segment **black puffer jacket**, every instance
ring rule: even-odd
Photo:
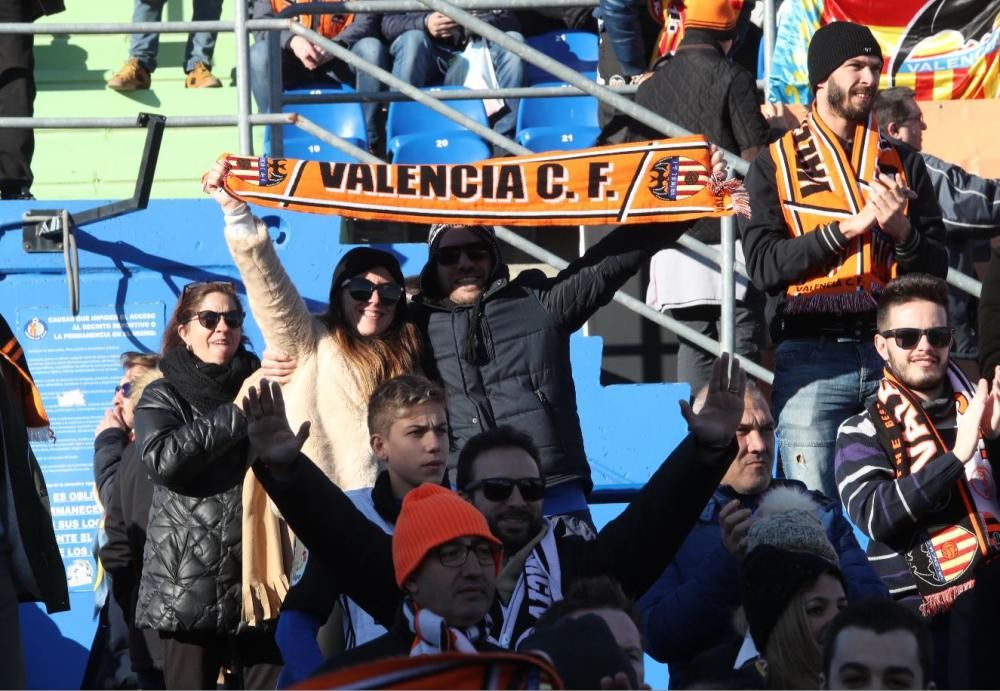
[[[453,305],[435,297],[437,279],[434,251],[421,275],[424,293],[410,306],[411,316],[430,343],[434,362],[427,365],[445,385],[451,442],[450,467],[456,466],[458,453],[472,436],[501,425],[510,425],[529,434],[541,453],[543,473],[549,486],[580,478],[589,493],[591,472],[584,449],[570,359],[570,337],[658,250],[670,245],[691,225],[687,223],[625,225],[616,229],[551,279],[538,270],[526,270],[511,280],[507,266],[499,262],[481,300],[479,320],[473,320],[473,305]],[[479,333],[478,363],[470,364],[465,353],[471,324],[477,322]]]
[[[136,437],[141,459],[155,484],[149,518],[136,616],[138,627],[167,631],[196,631],[235,633],[241,612],[241,483],[248,461],[247,423],[241,411],[233,404],[223,404],[207,415],[191,406],[165,378],[148,385],[136,409]]]

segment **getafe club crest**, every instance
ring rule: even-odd
[[[710,181],[709,171],[700,163],[691,159],[680,156],[670,156],[658,160],[651,168],[649,190],[656,198],[666,201],[675,201],[691,197],[703,189]]]
[[[44,321],[34,316],[26,325],[24,331],[25,335],[31,340],[35,341],[43,339],[47,333],[47,327]]]

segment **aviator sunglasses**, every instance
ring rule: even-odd
[[[245,314],[243,311],[233,310],[222,313],[210,310],[198,311],[194,316],[187,320],[188,322],[196,320],[205,328],[211,330],[215,329],[221,319],[223,319],[228,327],[232,329],[241,328],[245,318]]]
[[[469,243],[471,244],[457,245],[447,247],[439,248],[437,252],[436,259],[439,265],[446,266],[456,265],[463,253],[468,257],[470,261],[476,262],[488,259],[491,255],[489,247],[483,243]]]
[[[121,392],[124,397],[129,397],[133,389],[133,382],[126,382],[122,384],[116,385],[115,389],[115,393]]]
[[[953,329],[941,326],[924,329],[912,328],[902,328],[887,330],[880,333],[884,338],[894,338],[898,347],[907,350],[915,348],[920,341],[921,337],[926,335],[929,344],[935,348],[943,348],[951,344]]]
[[[518,479],[506,478],[488,478],[472,482],[466,486],[465,491],[470,494],[476,490],[482,488],[485,499],[495,502],[505,501],[511,496],[514,486],[518,487],[522,498],[526,501],[538,501],[543,498],[545,485],[542,478],[522,478]]]
[[[401,300],[403,292],[402,287],[394,283],[386,283],[376,284],[364,278],[354,277],[343,281],[340,287],[346,287],[351,298],[359,302],[369,302],[374,292],[378,293],[380,301],[389,304],[395,304]]]

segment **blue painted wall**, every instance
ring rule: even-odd
[[[116,355],[123,350],[158,350],[164,322],[185,283],[195,280],[233,280],[242,290],[223,238],[220,211],[211,200],[158,200],[146,210],[78,229],[81,306],[80,319],[69,319],[64,258],[59,254],[28,254],[22,249],[21,213],[28,208],[83,210],[101,202],[4,202],[0,208],[0,308],[22,341],[53,421],[57,444],[35,446],[49,485],[57,531],[71,584],[71,611],[48,618],[36,604],[21,607],[30,688],[77,688],[94,631],[92,585],[97,571],[88,552],[101,511],[88,493],[92,483],[92,436],[120,376]],[[600,385],[601,338],[575,336],[572,345],[573,364],[586,445],[598,487],[640,486],[686,433],[676,402],[690,394],[686,384]],[[332,268],[349,247],[339,245],[339,222],[335,217],[269,213],[265,216],[281,258],[312,310],[324,309]],[[405,275],[417,274],[427,258],[424,245],[395,245],[390,248],[399,258]],[[663,666],[652,663],[648,674],[654,687],[666,686]],[[596,508],[597,519],[602,524],[621,511],[619,505]],[[259,331],[251,319],[246,330],[258,351],[264,348]]]

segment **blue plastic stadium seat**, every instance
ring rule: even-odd
[[[574,30],[555,31],[525,39],[529,45],[591,79],[596,76],[598,57],[598,39],[596,34],[590,32]],[[530,86],[536,85],[542,82],[551,82],[555,77],[540,68],[525,61],[524,84]]]
[[[578,149],[595,146],[600,130],[597,117],[598,111],[597,100],[590,96],[522,98],[518,112],[516,139],[519,143],[535,152]],[[557,86],[552,83],[541,83],[536,86]]]
[[[368,149],[368,137],[361,103],[328,103],[324,104],[285,104],[282,112],[297,112],[321,127],[363,149]],[[283,127],[284,157],[339,162],[356,162],[354,158],[292,125],[287,125]],[[286,91],[285,95],[320,94],[335,94],[353,92],[351,87],[328,84],[310,86],[306,85]],[[270,128],[265,128],[264,153],[270,154]]]
[[[470,163],[490,158],[491,150],[485,142],[473,133],[463,130],[446,130],[435,132],[424,132],[397,136],[391,140],[392,164]]]
[[[466,131],[465,127],[419,103],[412,101],[390,102],[387,119],[386,130],[387,149],[391,153],[396,151],[392,141],[401,136],[429,132]],[[481,100],[451,100],[442,102],[459,111],[484,126],[488,126],[488,119]],[[430,93],[451,90],[464,90],[464,87],[436,87],[424,90]]]

